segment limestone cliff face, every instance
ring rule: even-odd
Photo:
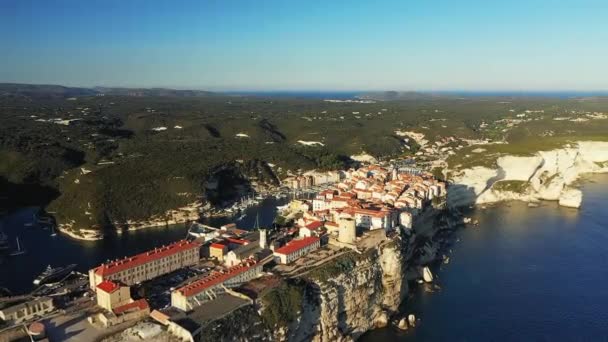
[[[533,156],[526,157],[512,156],[504,156],[497,159],[497,168],[477,167],[460,171],[452,180],[454,184],[448,196],[448,203],[454,206],[491,203],[507,200],[521,200],[525,201],[544,200],[555,200],[566,206],[579,207],[582,199],[582,194],[579,190],[572,188],[572,184],[583,174],[590,173],[608,172],[608,142],[587,142],[583,141],[555,150],[538,152]],[[515,189],[498,185],[513,181],[520,182],[519,188]]]
[[[408,281],[421,279],[424,266],[436,259],[441,239],[435,238],[439,234],[451,231],[447,210],[429,208],[421,213],[414,222],[414,230],[402,231],[400,235],[383,241],[375,248],[370,248],[360,253],[349,251],[327,262],[307,275],[294,279],[285,279],[282,284],[256,300],[255,310],[249,310],[249,317],[242,317],[236,312],[208,325],[203,335],[216,336],[221,331],[223,335],[217,340],[226,341],[339,342],[354,341],[367,331],[388,324],[391,316],[398,313],[399,307],[409,292]]]
[[[353,341],[367,331],[376,327],[385,326],[388,322],[390,315],[397,312],[399,305],[408,292],[408,286],[405,277],[405,271],[406,263],[403,259],[402,250],[399,243],[390,243],[376,251],[363,255],[359,255],[351,270],[341,273],[334,277],[322,280],[316,279],[309,279],[309,287],[314,289],[305,299],[298,319],[287,327],[280,328],[275,331],[273,341],[316,341],[320,342],[341,341]]]
[[[378,326],[385,326],[388,321],[388,315],[397,311],[399,305],[407,292],[407,283],[404,279],[403,263],[400,250],[394,246],[383,248],[378,254],[378,258],[365,259],[357,263],[354,270],[349,273],[344,273],[335,278],[319,284],[320,310],[319,329],[312,341],[350,341],[355,339],[366,331]]]

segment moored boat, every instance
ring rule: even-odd
[[[21,247],[21,243],[20,242],[19,237],[16,238],[17,250],[14,251],[10,253],[10,256],[18,256],[26,253],[26,250]]]
[[[66,276],[72,272],[77,265],[75,264],[70,264],[69,266],[53,268],[49,265],[33,282],[34,285],[40,285],[48,283],[51,283],[59,281]]]

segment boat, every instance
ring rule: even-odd
[[[243,220],[246,216],[246,214],[244,214],[240,216],[235,220],[239,221]]]
[[[50,236],[52,237],[57,236],[57,235],[54,225],[52,225],[51,228],[51,232]],[[118,230],[118,232],[122,233],[122,230]]]
[[[53,268],[49,265],[33,282],[34,285],[39,285],[57,282],[72,272],[77,265],[75,264],[70,264],[69,266]]]
[[[33,212],[31,221],[29,222],[24,223],[24,226],[27,227],[33,227],[36,223],[38,219],[35,212],[34,214]]]
[[[260,229],[259,222],[259,213],[256,213],[256,218],[254,228],[254,230],[258,230]]]
[[[22,255],[26,253],[26,250],[21,248],[21,246],[20,241],[18,236],[16,239],[17,246],[17,250],[8,254],[11,256],[17,256]]]
[[[44,215],[38,218],[37,222],[44,225],[54,225],[55,223],[54,219],[52,216]]]

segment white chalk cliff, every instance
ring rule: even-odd
[[[586,173],[599,173],[608,172],[608,142],[581,141],[555,150],[537,152],[532,156],[502,156],[496,160],[497,168],[477,167],[461,170],[452,177],[453,186],[448,194],[448,203],[453,206],[492,203],[509,200],[535,201],[540,200],[550,200],[559,201],[560,205],[571,207],[579,207],[582,201],[582,192],[572,186],[574,182],[582,175]],[[515,189],[496,185],[506,181],[516,181],[519,186]]]

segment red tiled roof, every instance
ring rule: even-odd
[[[249,243],[250,241],[242,239],[232,238],[228,237],[230,238],[226,238],[226,240],[232,243],[241,245],[245,245]]]
[[[387,215],[388,215],[389,211],[385,210],[362,209],[356,208],[355,208],[354,211],[355,213],[365,215],[377,217],[383,217]]]
[[[320,240],[318,237],[306,237],[306,238],[294,240],[291,241],[284,246],[274,251],[275,254],[282,254],[287,255],[306,247],[315,243]]]
[[[249,261],[230,268],[225,272],[213,272],[208,276],[195,281],[176,290],[183,295],[189,297],[198,294],[206,289],[219,284],[223,283],[228,280],[254,267],[257,263],[254,261]]]
[[[230,231],[233,233],[239,235],[241,235],[249,233],[249,231],[237,228],[235,228]]]
[[[222,250],[227,247],[226,245],[219,243],[212,243],[210,246],[210,248],[215,248],[222,249]]]
[[[117,315],[130,311],[140,310],[144,310],[149,308],[149,306],[146,300],[144,299],[140,299],[130,303],[117,307],[113,309],[113,312]]]
[[[305,227],[311,230],[316,230],[324,225],[323,224],[321,221],[314,221],[312,222],[307,224]]]
[[[196,242],[192,242],[185,240],[180,240],[172,244],[151,250],[137,255],[101,265],[95,269],[95,273],[101,276],[108,276],[124,270],[145,264],[149,262],[161,259],[174,254],[194,248],[198,248],[200,244]]]
[[[112,281],[106,280],[104,281],[103,281],[97,285],[97,288],[107,293],[112,293],[118,289],[119,289],[120,286]]]

